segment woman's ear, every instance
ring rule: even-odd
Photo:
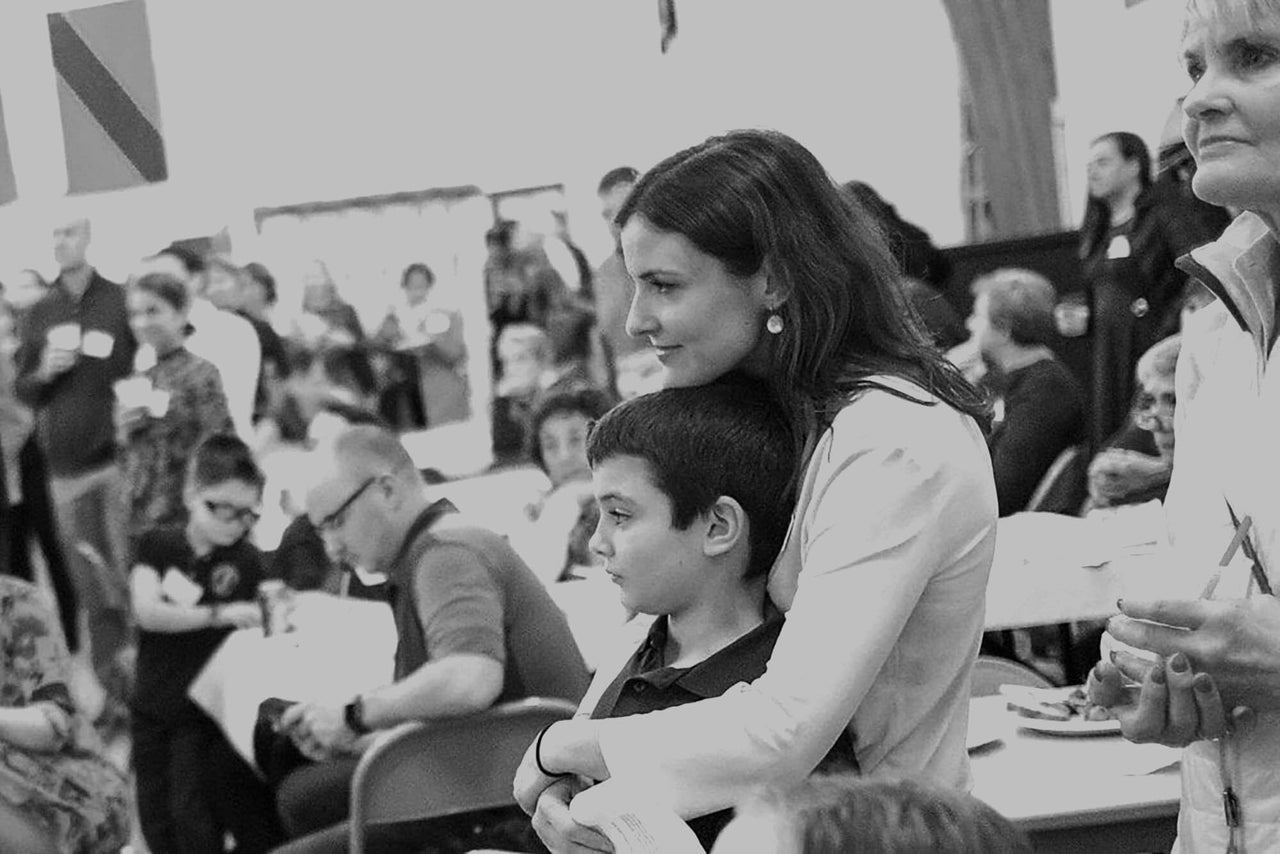
[[[726,554],[747,537],[748,518],[744,510],[738,501],[728,496],[723,495],[718,497],[711,507],[704,515],[706,525],[703,549],[705,556],[712,557]]]

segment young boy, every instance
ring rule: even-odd
[[[664,390],[627,401],[607,413],[591,430],[587,451],[601,518],[590,543],[629,609],[657,616],[646,639],[614,677],[602,669],[580,706],[594,718],[625,716],[657,710],[721,694],[737,683],[762,676],[782,625],[783,616],[766,596],[766,576],[781,548],[795,500],[791,482],[797,467],[794,440],[780,405],[760,382],[734,375],[707,386]],[[707,850],[733,813],[729,809],[688,822]],[[857,766],[846,734],[824,761],[823,768]]]
[[[215,723],[187,698],[187,688],[228,634],[236,628],[260,625],[261,615],[254,598],[263,574],[262,555],[246,537],[257,519],[264,479],[247,446],[233,435],[212,434],[199,444],[189,462],[183,496],[190,517],[185,525],[150,530],[141,536],[130,580],[133,610],[140,630],[136,683],[132,706],[133,754],[140,825],[152,852],[223,852],[225,831],[233,832],[239,853],[267,849],[277,836],[270,796],[226,742]]]

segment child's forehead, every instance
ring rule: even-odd
[[[593,481],[598,497],[602,497],[606,494],[616,492],[626,497],[635,499],[656,496],[666,500],[667,496],[659,487],[655,469],[649,461],[639,456],[620,454],[598,460],[592,468]]]

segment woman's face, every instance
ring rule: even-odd
[[[185,327],[187,323],[187,314],[152,292],[135,287],[128,291],[129,322],[136,338],[161,353],[172,349],[183,341]]]
[[[409,305],[416,306],[425,301],[431,289],[431,284],[425,274],[419,271],[415,271],[406,278],[403,285],[406,298]]]
[[[1175,385],[1173,376],[1162,376],[1152,372],[1139,378],[1141,388],[1134,405],[1135,421],[1140,427],[1149,431],[1160,455],[1168,460],[1172,458],[1175,445],[1174,424],[1174,414],[1176,406]]]
[[[1277,223],[1274,214],[1280,213],[1280,18],[1271,14],[1250,25],[1243,14],[1228,14],[1222,22],[1189,21],[1183,43],[1184,65],[1193,84],[1183,103],[1185,141],[1198,166],[1192,184],[1197,196],[1212,203],[1257,211]]]
[[[590,426],[588,416],[579,412],[562,412],[548,417],[539,428],[538,439],[542,459],[548,476],[553,486],[557,487],[572,480],[590,480],[591,470],[587,459],[586,442]]]
[[[631,336],[647,338],[664,368],[663,385],[669,388],[702,385],[738,367],[760,376],[764,370],[764,319],[770,307],[769,283],[763,271],[745,279],[731,275],[720,260],[699,250],[685,236],[653,228],[644,217],[635,214],[622,229],[622,245],[626,266],[636,285],[625,328]]]
[[[1108,138],[1094,143],[1091,148],[1087,168],[1087,177],[1089,196],[1106,201],[1111,201],[1129,188],[1138,186],[1140,182],[1138,164],[1136,160],[1128,160],[1123,155],[1114,139]]]

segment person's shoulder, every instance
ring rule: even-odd
[[[170,525],[149,529],[142,534],[137,545],[135,562],[152,566],[157,569],[165,569],[158,564],[170,565],[176,562],[185,562],[191,551],[185,527],[177,525]]]
[[[836,473],[852,461],[865,460],[917,472],[925,478],[935,473],[964,471],[989,478],[989,452],[980,428],[974,420],[911,381],[894,377],[878,377],[875,385],[853,395],[833,420],[826,443],[822,442],[810,465],[817,466],[819,477],[824,467]]]

